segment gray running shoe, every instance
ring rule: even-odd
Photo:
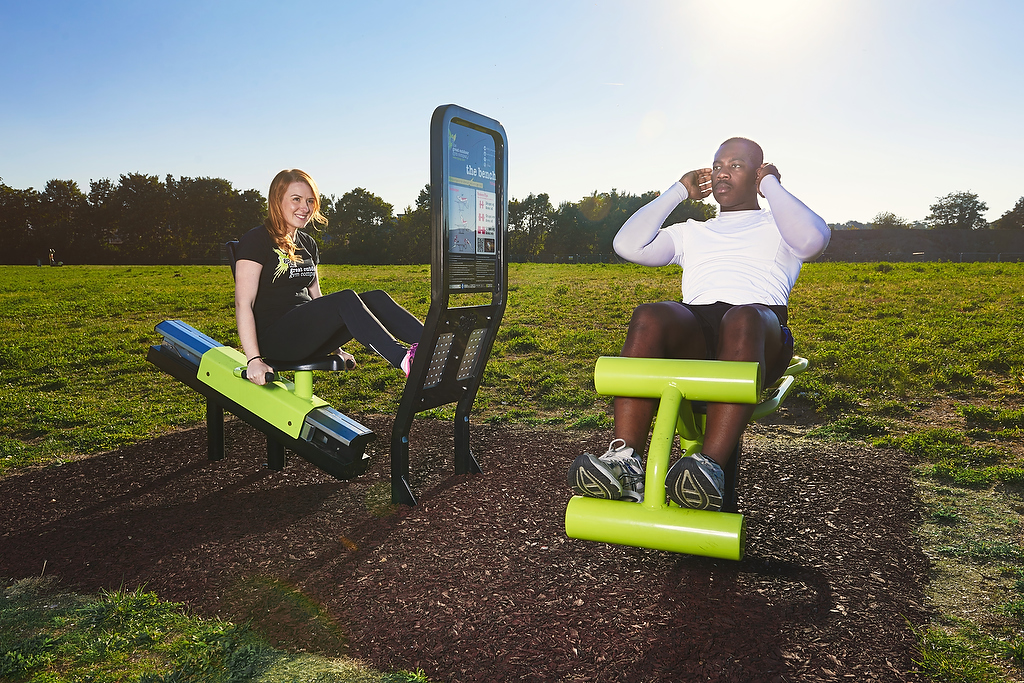
[[[585,453],[576,458],[570,467],[567,478],[569,486],[579,495],[616,500],[621,499],[640,503],[643,499],[645,473],[639,459],[634,456],[634,449],[626,446],[623,439],[615,439],[604,454],[598,457]]]
[[[720,510],[723,502],[724,480],[724,473],[721,467],[713,460],[699,453],[692,456],[679,459],[669,470],[666,476],[666,484],[667,494],[672,501],[683,507],[716,511]]]

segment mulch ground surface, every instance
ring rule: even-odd
[[[910,626],[927,622],[923,593],[929,565],[913,535],[917,506],[907,470],[875,449],[778,438],[746,439],[740,505],[749,525],[746,558],[733,562],[569,539],[564,534],[565,467],[582,450],[603,453],[611,435],[474,424],[473,449],[484,475],[453,475],[451,424],[420,419],[412,431],[412,483],[419,505],[381,510],[389,490],[389,418],[368,416],[361,420],[379,434],[371,471],[352,481],[336,481],[295,456],[281,473],[264,469],[264,437],[236,419],[226,424],[227,458],[207,462],[204,429],[189,430],[56,467],[26,471],[0,480],[0,577],[21,578],[45,572],[84,592],[144,585],[164,599],[183,602],[200,614],[230,618],[239,581],[259,579],[293,587],[321,605],[348,640],[347,653],[382,669],[421,669],[434,681],[914,681],[914,637]],[[284,623],[270,638],[294,644],[302,639],[302,625]]]

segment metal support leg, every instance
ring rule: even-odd
[[[403,434],[393,434],[391,446],[391,481],[392,503],[413,506],[417,503],[409,482],[409,444],[408,431]]]
[[[279,471],[283,470],[285,463],[285,450],[284,446],[269,436],[267,438],[267,462],[268,468],[275,471]]]
[[[472,453],[470,445],[470,427],[468,411],[462,411],[462,403],[461,401],[455,417],[454,430],[455,452],[455,474],[477,474],[482,473],[482,469]]]
[[[223,459],[225,453],[224,434],[224,411],[222,407],[211,399],[207,399],[206,404],[206,419],[208,442],[208,460],[215,461]]]

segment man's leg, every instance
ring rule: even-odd
[[[615,421],[615,438],[606,453],[599,457],[584,453],[573,462],[568,472],[568,483],[578,494],[602,498],[617,499],[621,498],[637,502],[642,499],[645,473],[640,459],[646,448],[650,428],[658,403],[657,399],[616,397],[614,401]],[[633,313],[622,352],[622,356],[657,358],[706,358],[707,346],[699,320],[685,307],[675,301],[640,305]]]
[[[679,459],[666,474],[667,495],[675,502],[686,507],[718,511],[725,502],[726,479],[724,470],[754,410],[754,404],[736,404],[708,403],[705,436],[701,454]],[[783,349],[781,326],[774,312],[762,305],[744,305],[730,308],[722,318],[718,331],[717,359],[725,361],[751,361],[760,363],[762,379],[766,377],[766,358],[772,359],[772,367]]]
[[[764,305],[745,305],[731,308],[723,318],[719,331],[718,360],[757,361],[761,367],[761,377],[765,379],[768,365],[765,359],[775,360],[783,350],[783,340],[780,322],[774,312]],[[707,421],[703,453],[724,467],[731,456],[755,408],[754,404],[709,403],[707,407]]]
[[[707,347],[701,326],[695,315],[687,308],[678,302],[669,301],[642,305],[634,309],[621,355],[627,357],[695,359],[705,359],[707,354]],[[622,439],[639,454],[645,452],[652,421],[658,406],[658,399],[615,397],[614,404],[615,437]]]

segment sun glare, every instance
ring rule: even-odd
[[[680,23],[687,28],[686,34],[698,43],[690,46],[706,53],[710,49],[726,47],[715,54],[725,54],[730,61],[763,60],[769,57],[786,58],[808,50],[823,47],[838,28],[839,19],[845,2],[809,0],[774,0],[768,3],[761,0],[717,0],[713,2],[689,3],[678,5]]]

